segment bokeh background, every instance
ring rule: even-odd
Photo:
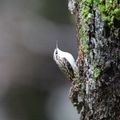
[[[59,46],[62,50],[70,52],[76,57],[76,49],[75,32],[74,28],[73,21],[67,7],[67,0],[0,0],[0,120],[74,120],[79,118],[75,109],[72,105],[68,97],[70,85],[70,82],[68,82],[57,66],[53,60],[53,52],[55,48],[56,41],[58,40]]]

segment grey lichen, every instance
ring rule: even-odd
[[[117,118],[119,117],[119,112],[114,114],[112,113],[112,109],[116,108],[116,109],[120,108],[120,106],[113,106],[115,105],[111,103],[114,102],[120,101],[118,97],[116,96],[120,96],[120,93],[118,89],[117,82],[119,82],[120,77],[119,73],[120,73],[120,41],[120,26],[115,23],[120,22],[119,16],[120,8],[120,2],[117,0],[79,0],[79,18],[80,18],[79,22],[80,28],[79,32],[81,45],[80,48],[84,53],[84,58],[82,62],[82,66],[80,66],[80,79],[81,85],[77,86],[81,89],[76,89],[79,90],[74,92],[75,97],[71,97],[79,103],[81,102],[83,104],[77,104],[77,109],[81,105],[79,110],[80,114],[80,119],[83,120],[87,120],[90,118],[94,120],[100,120],[104,119],[115,120],[119,120],[117,119],[112,119],[115,117]],[[118,116],[118,117],[114,115],[117,114]],[[72,86],[74,87],[76,84]],[[106,102],[109,101],[108,103]]]
[[[76,8],[75,4],[76,6],[76,0],[68,0],[68,8],[71,14],[74,14],[74,12]]]
[[[85,54],[84,65],[84,72],[86,76],[84,80],[85,90],[85,104],[87,103],[89,111],[88,115],[92,115],[94,110],[93,109],[94,99],[95,99],[93,95],[97,88],[96,87],[96,80],[99,78],[101,71],[100,65],[102,64],[102,60],[100,60],[104,58],[100,57],[101,53],[101,50],[104,45],[104,41],[102,37],[104,26],[103,21],[102,23],[101,15],[99,11],[97,5],[96,7],[92,0],[82,0],[84,1],[80,2],[80,21],[81,25],[80,29],[80,33],[82,45],[84,49],[83,49]]]

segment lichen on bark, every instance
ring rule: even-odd
[[[82,98],[82,102],[83,102],[82,106],[79,112],[80,112],[80,120],[119,120],[120,118],[120,64],[120,4],[119,0],[79,0],[79,2],[77,1],[80,7],[79,8],[79,23],[80,29],[78,34],[80,35],[80,41],[81,45],[80,50],[81,48],[84,53],[84,57],[82,66],[80,66],[80,71],[84,72],[81,75],[81,79],[80,79],[82,83],[80,87],[79,91],[77,91],[77,99]],[[79,103],[77,107],[79,108]]]

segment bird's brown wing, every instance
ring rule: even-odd
[[[70,80],[74,80],[72,79],[76,76],[74,76],[74,71],[71,65],[67,60],[66,58],[63,58],[64,63],[63,61],[63,63],[65,68],[64,69],[66,70],[63,70]]]

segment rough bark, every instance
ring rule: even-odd
[[[77,31],[77,34],[79,34],[79,39],[81,44],[80,46],[80,50],[84,52],[84,58],[82,58],[82,65],[80,62],[80,74],[82,70],[82,72],[80,82],[81,80],[81,85],[79,85],[80,89],[74,94],[77,96],[73,96],[73,103],[82,103],[82,106],[81,104],[77,104],[77,109],[79,110],[80,116],[80,120],[120,120],[120,4],[119,0],[80,0],[78,1],[74,0],[78,7],[79,5],[79,10],[75,11],[75,16],[77,11],[78,13],[79,11],[79,21],[77,21],[77,26],[79,23],[79,31]],[[82,54],[78,56],[80,60],[81,58]],[[73,85],[72,88],[74,88]]]

